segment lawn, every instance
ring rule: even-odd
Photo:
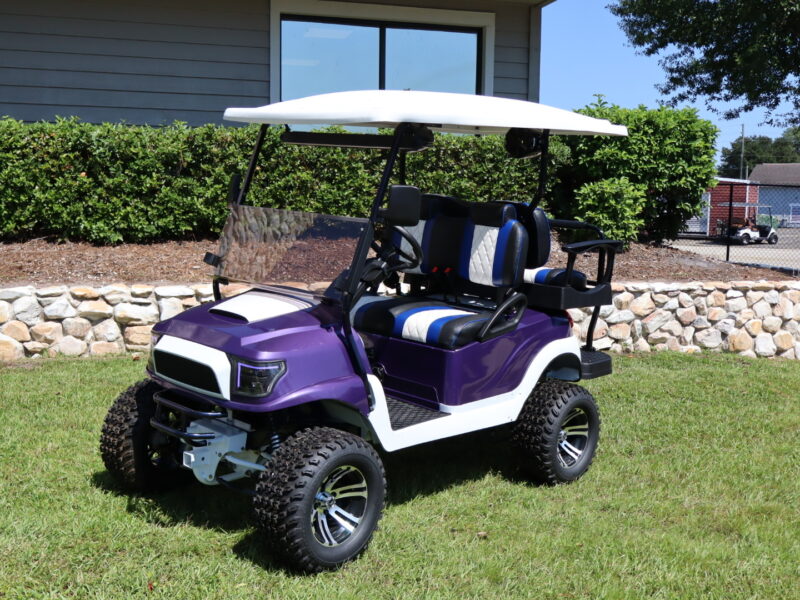
[[[0,598],[460,598],[797,598],[800,581],[800,449],[800,362],[756,360],[721,355],[693,356],[666,354],[616,358],[616,374],[587,384],[599,401],[604,422],[600,451],[590,472],[576,484],[551,488],[528,485],[518,476],[501,430],[451,440],[386,456],[390,493],[382,526],[364,557],[338,572],[306,577],[286,572],[265,554],[250,519],[248,499],[233,492],[199,486],[152,497],[131,497],[118,493],[104,469],[97,450],[100,424],[113,397],[142,375],[143,363],[126,358],[99,360],[49,360],[0,369]]]

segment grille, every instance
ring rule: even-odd
[[[176,382],[181,383],[216,394],[221,393],[215,375],[211,368],[201,363],[179,356],[155,349],[154,356],[155,370],[157,374],[170,379]]]

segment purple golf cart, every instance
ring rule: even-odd
[[[611,303],[610,283],[618,242],[607,240],[598,228],[581,222],[549,219],[537,204],[542,195],[549,135],[627,135],[624,126],[529,102],[490,97],[411,91],[363,91],[320,95],[256,108],[227,109],[226,119],[262,124],[245,178],[232,184],[231,209],[218,252],[204,259],[215,267],[214,302],[195,307],[154,326],[146,379],[121,394],[110,408],[102,430],[101,452],[106,467],[119,483],[134,493],[160,489],[194,478],[203,484],[233,487],[252,494],[256,521],[272,553],[295,569],[311,572],[338,567],[365,551],[382,513],[387,484],[379,454],[506,424],[522,468],[536,481],[551,484],[574,481],[589,469],[597,447],[601,421],[593,396],[574,382],[612,373],[610,356],[594,350],[591,341],[601,305]],[[258,164],[268,124],[283,125],[282,143],[382,150],[387,160],[367,219],[282,209],[277,196],[270,207],[247,206],[248,189],[270,178]],[[479,202],[423,191],[406,183],[406,155],[432,146],[435,132],[504,135],[510,158],[540,157],[540,188],[530,204],[506,201]],[[562,268],[545,268],[550,253],[551,227],[585,230],[592,239],[563,245],[569,260]],[[393,134],[292,131],[289,126],[314,124],[392,128]],[[583,348],[573,334],[568,308],[595,306]],[[577,255],[597,253],[597,273],[588,276],[574,268]],[[244,293],[222,297],[226,285],[246,282]],[[351,200],[342,197],[343,213]]]

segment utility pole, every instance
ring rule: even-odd
[[[741,143],[740,162],[739,179],[745,179],[744,170],[744,159],[745,139],[744,135],[745,131],[745,127],[742,123],[741,130]]]

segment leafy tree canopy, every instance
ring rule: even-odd
[[[740,165],[742,150],[742,137],[737,138],[729,147],[722,149],[719,176],[736,178],[747,176],[756,165],[764,163],[800,163],[800,127],[786,130],[780,137],[774,139],[767,136],[745,136],[744,141],[744,150],[743,173],[740,173]]]
[[[562,141],[569,148],[569,155],[556,170],[556,182],[548,199],[548,208],[558,217],[594,221],[624,242],[638,238],[658,244],[666,239],[675,239],[687,220],[702,210],[702,194],[712,183],[715,172],[714,151],[717,129],[712,123],[699,117],[693,108],[674,109],[667,107],[648,109],[643,106],[630,109],[608,104],[599,96],[597,102],[577,112],[628,126],[629,137],[590,136],[565,136]]]
[[[756,108],[766,109],[768,124],[800,125],[800,1],[791,0],[618,0],[608,8],[621,19],[621,26],[631,43],[647,55],[662,54],[661,66],[666,70],[666,83],[658,87],[662,93],[670,95],[673,103],[695,100],[704,96],[708,108],[729,119]],[[723,110],[715,108],[713,102],[734,102],[736,107]],[[784,101],[793,109],[787,114],[774,114]]]

